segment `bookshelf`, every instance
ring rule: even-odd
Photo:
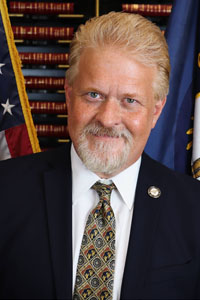
[[[44,149],[55,147],[69,140],[67,128],[67,111],[65,103],[64,86],[64,82],[65,72],[68,67],[68,60],[69,46],[74,33],[80,24],[85,22],[89,18],[113,11],[122,11],[124,4],[131,5],[150,5],[156,10],[156,5],[163,4],[167,6],[174,4],[172,0],[157,1],[149,0],[138,0],[134,1],[126,0],[89,0],[81,1],[77,0],[71,1],[62,0],[56,1],[49,0],[29,1],[26,0],[16,1],[7,0],[9,14],[14,33],[15,41],[22,63],[22,70],[25,78],[26,88],[34,122],[37,132],[41,148]],[[165,30],[169,14],[153,13],[147,13],[146,17],[150,19],[159,26],[163,31]]]

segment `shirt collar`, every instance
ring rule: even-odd
[[[72,173],[72,188],[73,202],[79,200],[79,196],[88,191],[95,182],[99,180],[104,182],[104,183],[108,182],[112,180],[114,184],[115,184],[120,195],[130,210],[133,206],[134,199],[136,187],[141,161],[141,157],[133,164],[129,167],[120,173],[113,177],[108,180],[103,180],[98,176],[94,173],[87,169],[77,154],[72,143],[71,151]]]
[[[113,177],[112,180],[117,188],[124,202],[125,202],[129,209],[131,209],[133,207],[134,199],[138,176],[141,163],[141,156],[136,162],[124,170],[120,173]]]
[[[82,161],[77,154],[74,148],[73,144],[72,143],[71,150],[71,154],[72,174],[72,193],[73,197],[72,201],[74,204],[74,198],[76,202],[77,201],[78,201],[80,195],[87,192],[96,181],[100,180],[100,179],[97,175],[86,168]]]

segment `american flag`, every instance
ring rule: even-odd
[[[24,79],[21,69],[21,64],[15,44],[7,8],[6,0],[0,0],[0,160],[6,159],[33,153],[41,151],[39,145],[31,114],[28,100],[25,88]]]

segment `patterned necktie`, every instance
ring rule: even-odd
[[[91,187],[98,193],[100,200],[96,207],[89,214],[84,233],[81,246],[77,268],[76,280],[73,299],[76,300],[84,299],[91,300],[97,300],[112,299],[114,277],[115,255],[115,219],[113,211],[110,205],[110,198],[112,190],[116,188],[114,184],[106,185],[98,181]]]

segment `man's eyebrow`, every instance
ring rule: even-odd
[[[102,94],[106,93],[104,92],[98,88],[97,88],[93,86],[93,87],[80,88],[78,92],[80,93],[95,92]]]
[[[129,91],[122,93],[123,97],[134,98],[135,97],[144,98],[144,97],[140,92],[139,90],[139,92],[136,90],[132,90],[134,91]]]
[[[125,97],[132,98],[140,96],[139,94],[135,92],[130,92],[132,93],[128,92],[127,92],[123,93],[124,98]]]

